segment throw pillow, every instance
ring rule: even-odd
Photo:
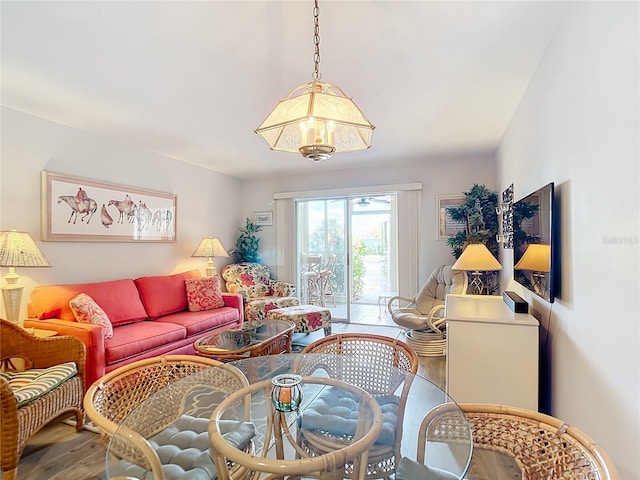
[[[104,338],[109,339],[113,337],[113,327],[109,318],[102,308],[98,305],[92,297],[84,293],[80,293],[69,302],[70,307],[75,317],[78,322],[89,323],[102,326]]]
[[[219,277],[215,276],[213,277],[208,277],[185,280],[186,292],[189,310],[193,311],[210,310],[222,307],[225,305],[222,295]]]

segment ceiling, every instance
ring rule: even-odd
[[[254,131],[280,99],[296,86],[310,81],[313,70],[313,1],[1,1],[1,97],[2,105],[243,179],[286,172],[308,172],[398,161],[426,161],[440,154],[494,151],[543,53],[566,14],[569,2],[543,1],[320,1],[320,70],[323,81],[339,85],[376,127],[371,149],[336,156],[318,165],[295,154],[272,152]]]

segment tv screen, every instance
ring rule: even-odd
[[[548,302],[553,303],[555,296],[555,265],[554,256],[556,248],[554,238],[556,234],[554,230],[554,183],[549,183],[516,202],[512,204],[513,224],[514,269],[513,276],[514,280]]]

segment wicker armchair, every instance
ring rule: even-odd
[[[212,359],[190,355],[169,355],[161,357],[156,357],[131,363],[106,374],[91,385],[84,396],[84,406],[87,416],[99,429],[103,443],[108,446],[121,423],[127,418],[127,429],[109,445],[110,452],[118,452],[117,456],[152,472],[155,479],[160,480],[164,478],[161,461],[147,439],[160,432],[177,420],[182,414],[184,396],[189,389],[198,388],[204,383],[229,394],[248,385],[248,381],[242,372],[234,367]],[[181,379],[181,388],[169,402],[164,396],[151,396]],[[246,470],[230,465],[230,469],[241,479],[246,474]],[[197,374],[212,367],[216,367],[215,371],[203,377]],[[250,403],[246,403],[245,418],[249,418]],[[135,408],[145,401],[145,409]],[[254,449],[251,442],[249,449]]]
[[[388,396],[398,394],[398,409],[395,438],[393,445],[375,445],[369,452],[366,479],[390,478],[395,471],[396,459],[400,459],[400,443],[406,400],[412,377],[406,374],[416,375],[418,367],[418,358],[414,350],[404,342],[388,337],[370,334],[347,333],[330,335],[314,342],[305,348],[301,353],[311,353],[324,354],[317,365],[314,359],[303,359],[295,368],[300,374],[309,375],[320,369],[332,369],[340,374],[341,379],[359,387],[374,396]],[[344,441],[327,433],[310,432],[300,429],[298,441],[310,456],[330,451],[327,445]],[[346,368],[340,358],[345,355],[361,357],[367,361],[367,368]],[[346,476],[353,474],[353,464],[346,464]],[[334,355],[337,360],[332,364],[330,360]]]
[[[84,416],[82,409],[82,400],[84,392],[85,346],[78,338],[67,336],[44,338],[38,338],[30,334],[25,330],[5,320],[0,319],[0,350],[3,364],[11,358],[23,358],[28,367],[41,369],[68,362],[75,362],[79,373],[41,397],[19,408],[14,393],[5,378],[0,378],[1,425],[0,454],[0,462],[2,470],[2,477],[7,480],[15,479],[19,458],[30,437],[52,420],[64,413],[74,413],[76,418],[76,429],[82,429]]]
[[[568,425],[555,417],[520,408],[488,404],[459,404],[470,425],[475,448],[484,448],[502,452],[514,458],[522,473],[522,478],[530,480],[549,480],[564,479],[587,480],[616,480],[618,476],[614,465],[605,453],[595,442],[579,429]],[[418,448],[418,461],[424,462],[427,442],[451,441],[457,438],[464,440],[468,435],[468,426],[462,424],[458,408],[444,404],[430,411],[422,423]]]

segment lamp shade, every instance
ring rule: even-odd
[[[229,256],[218,239],[210,236],[204,238],[198,246],[192,255],[192,257],[227,257]]]
[[[44,255],[35,242],[28,233],[14,230],[0,232],[0,266],[7,267],[49,267],[50,265]]]
[[[296,153],[301,153],[315,160],[321,160],[337,153],[355,151],[369,148],[374,127],[366,118],[351,98],[347,97],[339,87],[328,83],[315,81],[296,87],[285,99],[280,102],[256,130],[272,150]]]
[[[514,268],[518,270],[527,270],[537,272],[542,272],[546,273],[550,271],[551,248],[550,245],[540,244],[530,244],[525,251],[521,259],[516,264]]]
[[[501,265],[491,253],[484,244],[478,243],[473,244],[469,244],[455,263],[452,268],[454,270],[477,271],[494,271],[503,269]]]

